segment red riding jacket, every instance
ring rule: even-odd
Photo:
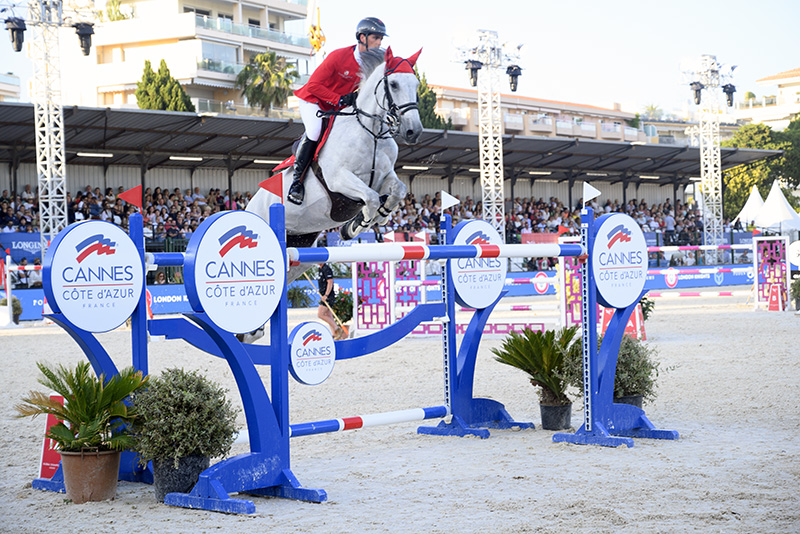
[[[340,97],[355,90],[359,81],[359,66],[354,56],[355,45],[332,51],[315,70],[306,84],[294,92],[295,96],[305,101],[318,104],[321,109],[327,111],[336,108]]]

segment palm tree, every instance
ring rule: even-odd
[[[242,89],[241,95],[245,97],[251,105],[257,105],[269,116],[269,110],[273,107],[281,107],[285,105],[292,91],[292,83],[300,77],[293,65],[287,64],[286,58],[277,56],[276,52],[265,52],[252,57],[250,63],[244,67],[237,77],[236,87]]]
[[[643,114],[644,118],[651,120],[660,120],[663,115],[663,110],[660,109],[657,104],[649,104],[644,107]]]

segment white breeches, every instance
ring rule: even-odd
[[[299,101],[299,109],[302,121],[305,127],[305,134],[308,139],[312,141],[318,141],[321,134],[322,122],[322,118],[317,116],[317,112],[321,110],[317,104],[298,99]]]

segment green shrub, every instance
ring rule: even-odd
[[[143,463],[155,459],[172,459],[177,469],[179,459],[188,456],[201,456],[214,457],[225,456],[230,450],[236,434],[236,411],[226,397],[226,391],[217,384],[195,371],[172,368],[164,371],[159,377],[151,378],[149,388],[133,396],[133,405],[141,416],[132,427],[136,443],[134,449],[138,452]]]
[[[642,395],[645,400],[653,400],[656,395],[656,380],[659,374],[660,362],[656,360],[658,353],[657,349],[643,341],[624,335],[621,342],[617,363],[614,386],[614,398],[635,395]],[[564,362],[562,378],[570,385],[578,389],[578,395],[583,395],[583,360],[582,351],[571,353],[569,358]],[[598,350],[603,340],[602,336],[598,336]]]
[[[340,291],[335,293],[331,303],[329,303],[334,312],[341,322],[346,323],[352,319],[353,313],[353,296],[351,292],[347,291]]]
[[[16,297],[12,295],[12,314],[16,316],[20,316],[23,311],[20,300]],[[0,306],[7,306],[8,302],[6,297],[3,297],[0,301]]]

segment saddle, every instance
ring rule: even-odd
[[[316,162],[323,147],[328,138],[333,125],[335,116],[327,116],[323,118],[322,129],[322,133],[314,154],[314,158],[312,164]],[[294,166],[296,150],[299,143],[300,139],[296,139],[292,146],[292,155],[287,158],[271,170],[273,174],[290,167]]]
[[[318,157],[332,129],[335,115],[323,118],[322,133],[314,155],[314,159],[309,166],[331,199],[331,211],[330,215],[332,220],[338,223],[342,223],[350,220],[355,217],[364,205],[360,200],[355,200],[338,193],[331,191],[327,185],[322,173],[322,170],[318,163]],[[299,139],[294,142],[292,149],[293,155],[287,158],[272,170],[273,174],[294,166],[296,149],[299,142]]]

